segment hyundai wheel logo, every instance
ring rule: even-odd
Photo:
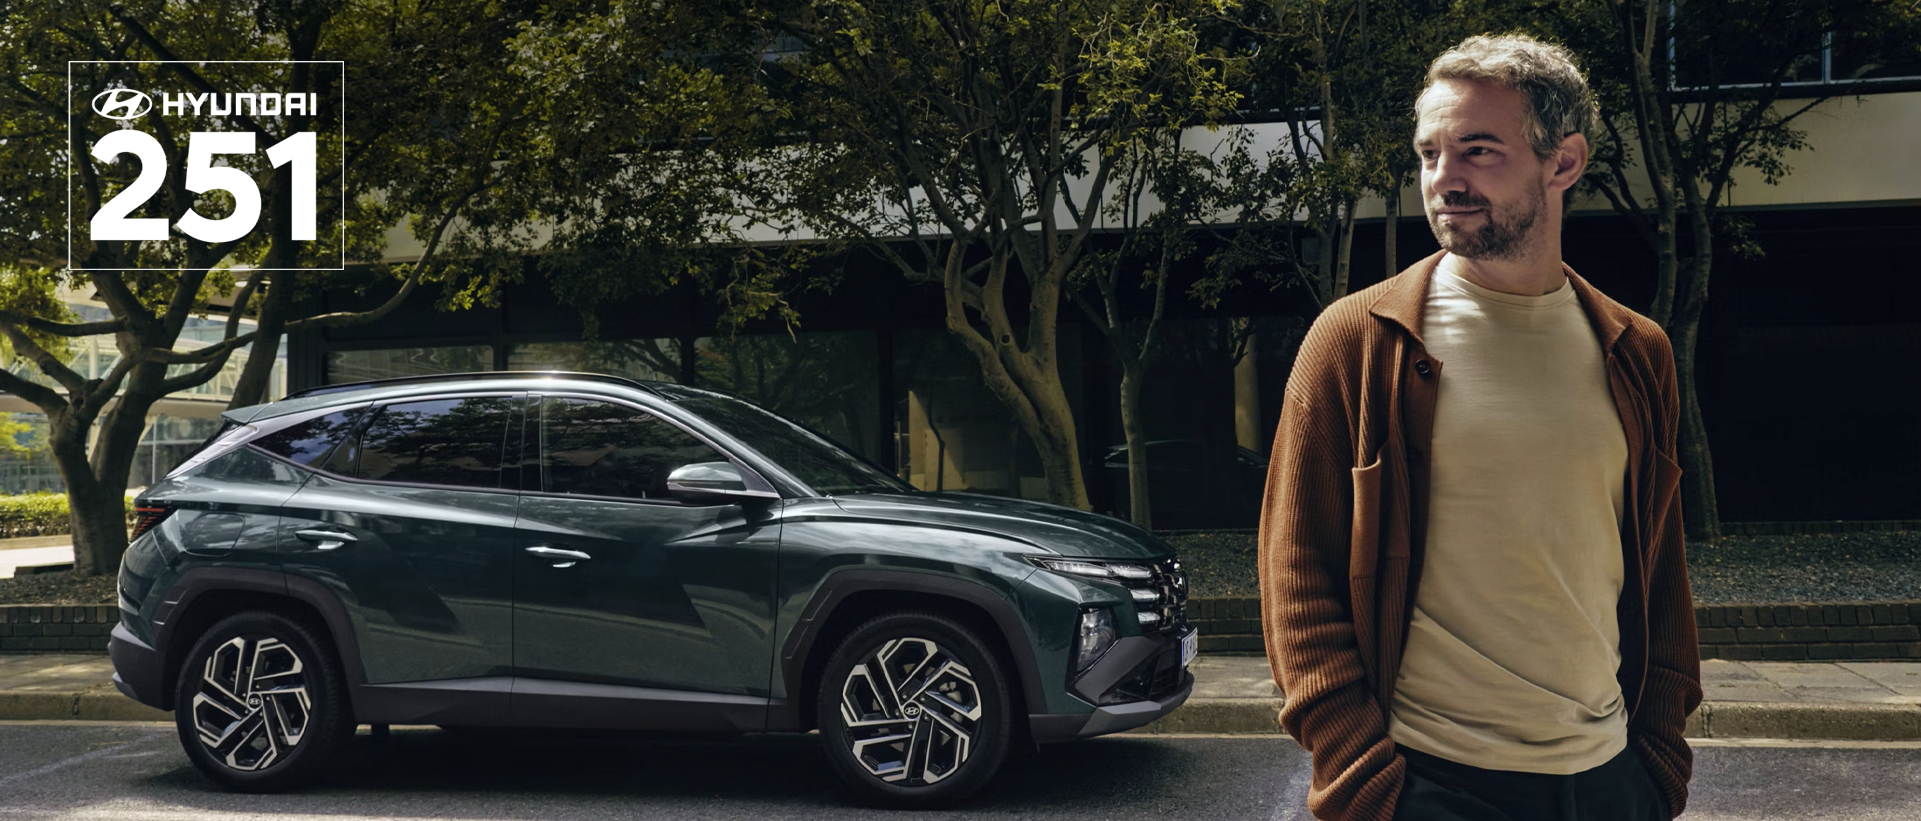
[[[148,95],[136,90],[125,88],[115,88],[102,91],[93,98],[92,103],[93,110],[101,116],[117,120],[127,120],[142,116],[151,110],[152,102]]]

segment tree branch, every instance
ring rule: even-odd
[[[68,407],[69,403],[59,392],[45,386],[20,377],[10,371],[0,369],[0,390],[20,397],[32,403],[49,416],[53,416]]]
[[[46,375],[58,382],[66,389],[69,397],[79,398],[85,396],[87,380],[33,340],[17,326],[0,323],[0,330],[11,342],[16,352],[25,356]]]
[[[97,322],[73,324],[62,323],[39,317],[23,315],[10,311],[0,310],[0,323],[26,327],[35,331],[67,337],[80,337],[115,333],[125,329],[127,324],[124,318],[117,318]]]

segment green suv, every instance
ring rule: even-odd
[[[807,429],[728,394],[588,374],[490,373],[401,379],[324,387],[227,414],[227,429],[137,499],[138,523],[119,576],[121,623],[111,634],[116,686],[135,700],[173,712],[188,756],[217,783],[240,791],[285,788],[318,774],[361,724],[743,732],[819,732],[827,756],[852,789],[874,800],[922,806],[956,801],[984,785],[1016,747],[1110,733],[1142,725],[1177,708],[1189,695],[1195,638],[1183,615],[1186,578],[1165,542],[1122,521],[1062,507],[985,495],[923,492]]]

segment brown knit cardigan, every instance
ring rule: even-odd
[[[1386,707],[1391,703],[1421,571],[1429,494],[1427,460],[1443,363],[1426,352],[1419,335],[1425,293],[1441,254],[1435,254],[1400,274],[1330,305],[1308,331],[1291,375],[1269,467],[1259,535],[1259,565],[1266,647],[1276,680],[1286,697],[1279,723],[1311,754],[1313,771],[1307,806],[1324,821],[1391,821],[1406,768],[1386,730]],[[1617,608],[1621,657],[1618,677],[1629,718],[1629,736],[1678,816],[1685,808],[1693,755],[1682,734],[1686,718],[1701,701],[1698,648],[1684,553],[1676,455],[1678,404],[1671,344],[1659,326],[1601,294],[1568,268],[1567,274],[1605,354],[1607,376],[1629,447],[1621,539],[1626,580]]]

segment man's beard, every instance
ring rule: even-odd
[[[1462,192],[1446,192],[1443,197],[1443,207],[1476,207],[1485,209],[1486,223],[1477,229],[1469,229],[1456,225],[1444,225],[1433,207],[1428,212],[1430,227],[1443,249],[1449,253],[1468,259],[1499,260],[1516,257],[1525,251],[1524,239],[1545,210],[1546,202],[1545,186],[1536,184],[1532,195],[1512,206],[1496,208],[1487,199]]]

